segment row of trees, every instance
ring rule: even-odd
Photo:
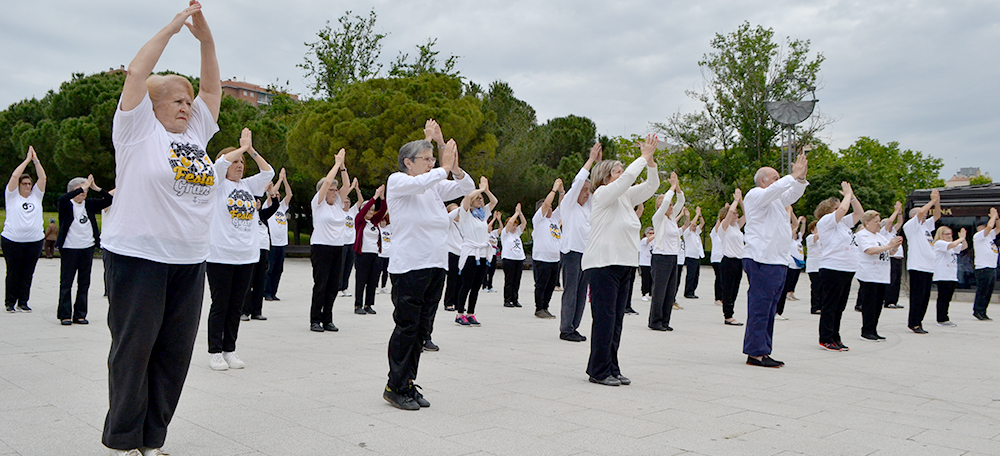
[[[342,147],[348,149],[347,167],[368,195],[397,169],[397,150],[402,143],[422,137],[422,125],[427,118],[437,119],[447,137],[454,137],[460,146],[463,167],[474,175],[488,176],[506,214],[519,202],[530,208],[545,195],[556,177],[570,183],[595,141],[602,142],[605,158],[635,159],[639,137],[598,137],[596,124],[584,116],[568,115],[539,123],[532,105],[517,98],[509,85],[499,80],[483,87],[462,77],[455,69],[455,55],[441,61],[431,38],[412,58],[401,51],[387,73],[378,65],[383,34],[374,33],[375,11],[367,17],[344,15],[337,30],[327,25],[307,47],[305,62],[301,66],[310,76],[315,99],[299,102],[281,94],[260,108],[228,96],[223,99],[219,121],[220,131],[208,145],[209,153],[237,144],[241,128],[252,128],[256,144],[272,165],[287,168],[296,196],[292,211],[304,216],[297,228],[308,233],[308,201],[314,192],[314,183],[332,166],[334,153]],[[702,111],[678,114],[651,126],[673,145],[657,155],[661,172],[677,171],[692,207],[699,204],[708,218],[730,198],[734,188],[750,189],[755,169],[778,164],[778,127],[763,111],[762,100],[794,97],[817,80],[822,54],[810,57],[808,41],[788,40],[783,48],[775,43],[772,30],[743,24],[734,33],[717,35],[700,63],[706,78],[704,90],[688,94],[703,103]],[[20,101],[0,113],[0,169],[14,169],[29,144],[38,150],[55,185],[78,175],[94,174],[101,186],[110,186],[115,174],[110,125],[125,76],[120,70],[86,76],[79,73],[43,98]],[[834,152],[815,137],[827,121],[821,117],[799,132],[810,146],[810,188],[796,207],[797,213],[809,213],[818,201],[836,195],[841,180],[851,181],[865,205],[885,211],[913,189],[943,185],[937,177],[941,160],[865,137],[846,149]],[[52,190],[45,199],[50,206],[60,192]],[[647,225],[653,210],[650,201],[643,219]],[[257,172],[251,162],[247,173]]]

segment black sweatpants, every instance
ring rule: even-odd
[[[820,276],[818,272],[814,272],[808,273],[810,280],[810,308],[811,314],[822,310],[822,298],[823,288]]]
[[[821,268],[819,272],[823,285],[822,304],[819,322],[819,343],[841,343],[840,327],[843,313],[846,306],[852,281],[855,273]]]
[[[388,357],[389,369],[387,386],[394,391],[402,391],[411,381],[416,379],[422,346],[425,340],[430,340],[437,303],[440,301],[447,271],[439,268],[429,268],[398,274],[391,274],[392,288],[391,298],[394,306],[393,318],[395,327],[388,343]]]
[[[40,256],[43,245],[43,240],[24,243],[11,241],[4,237],[0,237],[0,247],[3,251],[6,265],[5,296],[5,307],[13,307],[17,304],[24,305],[28,303],[33,276],[37,262]]]
[[[381,273],[379,257],[377,253],[363,253],[358,255],[355,264],[356,269],[355,278],[355,308],[359,308],[365,306],[370,307],[375,305],[375,295],[378,284],[379,274]]]
[[[493,281],[495,274],[495,272],[498,266],[499,256],[494,254],[493,256],[489,258],[489,261],[482,285],[482,289],[486,289],[493,290]]]
[[[523,271],[523,260],[519,260],[503,259],[504,283],[504,303],[517,303],[520,284]]]
[[[207,273],[211,296],[211,304],[208,322],[208,353],[235,352],[242,309],[248,293],[255,263],[237,265],[214,263],[208,262],[207,267]]]
[[[339,285],[342,278],[342,273],[341,269],[344,263],[343,258],[345,247],[313,244],[310,248],[314,283],[312,293],[310,316],[310,323],[328,324],[333,322],[332,308],[337,295]]]
[[[985,315],[994,291],[996,279],[996,268],[981,268],[975,270],[975,274],[977,285],[973,308],[973,314]]]
[[[890,258],[890,282],[886,289],[883,305],[898,304],[901,282],[903,259],[899,258]]]
[[[592,319],[591,344],[591,351],[586,372],[595,379],[603,379],[612,375],[616,376],[621,375],[617,356],[620,345],[624,315],[635,279],[635,267],[615,265],[583,271],[590,286]]]
[[[460,273],[460,277],[458,293],[458,298],[456,306],[456,312],[463,313],[474,314],[479,292],[481,288],[488,266],[486,260],[471,256],[466,259],[465,264]]]
[[[345,291],[348,289],[350,276],[353,270],[356,259],[356,254],[353,249],[353,243],[344,246],[343,258],[341,271],[342,275],[338,291]]]
[[[949,321],[949,309],[952,298],[957,285],[957,281],[936,281],[937,289],[938,290],[936,302],[937,312],[937,322],[941,323]]]
[[[77,319],[85,319],[88,312],[88,295],[91,278],[93,255],[95,246],[82,249],[74,249],[64,248],[60,249],[60,290],[57,316],[58,320]],[[72,299],[72,285],[75,275],[77,279],[77,289],[75,306]]]
[[[387,284],[389,278],[389,274],[387,270],[389,262],[389,258],[385,257],[379,257],[379,266],[381,281],[381,288],[385,288]]]
[[[651,266],[644,266],[640,265],[639,268],[641,284],[641,294],[645,296],[650,294],[652,285]]]
[[[286,246],[272,246],[268,252],[268,262],[264,292],[265,296],[276,297],[276,295],[282,272],[283,274],[283,266],[285,258]]]
[[[457,308],[460,283],[459,269],[458,265],[459,259],[459,255],[453,254],[449,252],[448,257],[449,261],[448,265],[448,269],[446,273],[446,285],[444,293],[444,306],[446,307]]]
[[[858,304],[862,310],[862,322],[861,335],[877,335],[877,327],[884,300],[884,297],[888,284],[860,281],[859,279]]]
[[[796,285],[801,271],[800,269],[788,268],[786,273],[784,285],[781,295],[777,303],[776,312],[777,315],[782,315],[785,305],[788,293],[794,291]]]
[[[265,290],[266,276],[268,265],[268,250],[260,249],[260,254],[259,261],[253,265],[253,270],[251,274],[251,281],[249,286],[247,295],[242,308],[243,315],[254,315],[258,316],[262,314],[263,299],[265,295]]]
[[[685,286],[683,296],[688,297],[694,297],[698,286],[700,275],[700,258],[691,258],[685,257],[684,264],[687,271],[685,279]]]
[[[654,253],[651,258],[652,292],[648,321],[648,327],[669,326],[673,302],[675,301],[678,281],[677,255],[664,255]]]
[[[718,301],[722,301],[723,292],[722,281],[721,262],[711,262],[714,274],[714,300]]]
[[[724,318],[728,319],[734,316],[735,302],[738,296],[739,289],[743,274],[743,269],[742,260],[729,257],[723,257],[720,267],[722,275],[722,297]]]
[[[925,315],[929,302],[933,276],[933,273],[913,270],[909,270],[910,306],[908,313],[908,327],[911,329],[922,325],[922,321]]]
[[[548,310],[552,295],[557,282],[559,266],[559,262],[553,262],[533,261],[532,267],[534,278],[534,298],[536,311],[541,310]]]
[[[169,424],[175,411],[188,371],[200,320],[206,272],[206,263],[185,265],[165,264],[143,259],[118,255],[104,251],[109,292],[108,296],[109,306],[107,320],[112,339],[108,360],[109,409],[103,429],[102,444],[113,449],[131,449],[141,447],[159,448],[163,446]]]

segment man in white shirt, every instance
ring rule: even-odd
[[[566,196],[564,205],[560,206],[562,225],[560,247],[564,289],[562,299],[560,318],[560,339],[569,341],[580,342],[586,341],[586,337],[580,334],[577,330],[581,322],[586,303],[589,284],[582,273],[581,262],[590,232],[590,212],[591,214],[589,172],[594,163],[602,159],[601,143],[597,143],[591,148],[588,160],[576,175]]]
[[[973,309],[973,316],[982,321],[992,320],[985,314],[994,289],[998,259],[998,248],[996,244],[996,237],[1000,229],[1000,224],[997,223],[998,213],[996,208],[990,208],[989,219],[987,223],[977,226],[977,232],[973,237],[975,265],[975,274],[977,285]]]
[[[386,183],[386,200],[393,222],[393,253],[388,269],[393,285],[391,297],[395,308],[393,315],[395,327],[388,344],[389,378],[382,397],[395,407],[406,410],[417,410],[430,405],[412,384],[416,376],[423,341],[430,339],[435,309],[442,295],[448,261],[447,250],[441,248],[441,240],[447,239],[450,222],[443,201],[463,197],[475,189],[475,183],[458,165],[458,151],[454,140],[450,140],[440,153],[441,167],[434,168],[435,161],[431,139],[440,145],[445,144],[438,123],[429,119],[425,127],[426,140],[409,142],[401,147],[398,158],[400,171],[392,174]]]
[[[935,227],[935,222],[941,218],[940,195],[937,190],[932,190],[928,203],[921,207],[911,209],[910,218],[903,226],[907,247],[907,265],[910,281],[910,306],[908,318],[908,327],[917,334],[925,334],[928,332],[922,328],[922,321],[925,315],[930,296],[933,274],[935,269],[936,255],[933,249],[933,234]],[[932,208],[934,212],[932,217],[927,217]]]
[[[783,363],[771,358],[773,329],[777,303],[783,290],[787,267],[791,234],[786,207],[794,203],[800,198],[808,184],[806,177],[808,163],[804,154],[800,154],[793,165],[791,174],[782,178],[775,169],[767,167],[761,168],[756,172],[754,180],[756,187],[750,190],[743,199],[746,221],[743,266],[748,278],[748,309],[743,352],[748,355],[747,364],[765,367],[780,367]]]

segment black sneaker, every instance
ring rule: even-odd
[[[602,379],[598,379],[594,377],[590,377],[589,380],[591,383],[595,383],[608,386],[619,386],[623,384],[617,377],[610,375]]]
[[[770,360],[772,362],[776,363],[780,366],[783,366],[785,363],[781,361],[773,359],[768,355],[764,355],[762,358]]]
[[[778,362],[774,360],[767,356],[762,357],[762,359],[758,360],[750,356],[748,356],[746,364],[760,367],[777,368],[781,367],[783,365]]]
[[[268,318],[262,315],[258,314],[259,315],[252,315],[251,314],[250,319],[255,320],[264,321],[268,320],[266,319]]]
[[[616,376],[615,377],[620,381],[621,385],[630,385],[632,380],[620,374]]]
[[[364,312],[367,314],[376,314],[376,311],[370,306],[365,306],[364,308]]]
[[[455,311],[455,306],[449,305],[445,305],[444,310],[447,311]]]
[[[410,384],[410,387],[408,393],[411,398],[422,408],[426,407],[430,407],[430,403],[423,397],[423,395],[417,390],[422,388],[418,385],[414,384]]]
[[[9,313],[15,313],[16,311],[14,307],[12,306],[6,306],[6,312]]]
[[[625,309],[625,314],[628,315],[638,315],[640,314],[636,311],[630,306]]]
[[[249,321],[250,319],[250,315],[248,314],[241,314],[240,317],[240,321]]]
[[[698,296],[694,295],[685,295],[684,298],[689,299],[699,299]]]
[[[383,394],[383,398],[393,406],[403,410],[420,410],[420,405],[408,394],[399,394],[392,391],[387,385]]]
[[[561,333],[559,337],[560,339],[574,342],[582,342],[586,340],[585,337],[574,332],[569,334]]]
[[[21,312],[30,313],[32,312],[32,309],[25,304],[20,304],[16,306],[17,311]]]
[[[843,341],[840,341],[836,342],[836,344],[840,349],[840,351],[849,351],[849,347],[848,347],[841,342]]]
[[[425,340],[422,346],[422,350],[425,351],[435,351],[435,352],[440,350],[440,347],[435,344],[430,340]]]
[[[266,295],[262,298],[266,301],[274,301],[277,300],[273,297],[269,295]]]
[[[72,325],[72,320],[68,319],[65,319],[61,320],[61,325],[65,326],[69,326]]]
[[[510,308],[516,307],[515,306],[513,303],[509,302],[504,302],[503,307]]]
[[[881,336],[877,334],[874,334],[876,338],[878,338],[880,341],[885,340],[886,340],[886,337]]]
[[[834,351],[841,351],[841,349],[839,345],[835,343],[828,342],[826,343],[820,343],[819,345],[823,348],[827,350]]]
[[[513,307],[521,308],[522,306],[519,302],[515,301],[512,303]]]
[[[322,328],[326,331],[329,331],[336,332],[340,330],[331,322],[331,323],[324,324]]]
[[[73,320],[74,325],[75,324],[80,324],[85,325],[89,324],[89,321],[84,318],[77,318]]]
[[[927,334],[928,332],[921,327],[923,326],[916,326],[912,327],[908,327],[915,333],[920,334]]]
[[[990,321],[991,319],[983,313],[974,313],[973,316],[977,319],[981,321]]]
[[[872,334],[871,334],[861,334],[861,340],[877,342],[881,340],[876,335]]]
[[[366,315],[366,313],[362,307],[355,307],[354,312],[355,314],[362,315]]]
[[[322,324],[320,323],[311,323],[310,328],[311,331],[316,332],[323,332],[325,331]]]

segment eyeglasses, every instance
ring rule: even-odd
[[[432,156],[426,157],[421,157],[417,156],[419,157],[414,157],[414,161],[419,160],[424,160],[432,164],[436,163],[436,158]]]

